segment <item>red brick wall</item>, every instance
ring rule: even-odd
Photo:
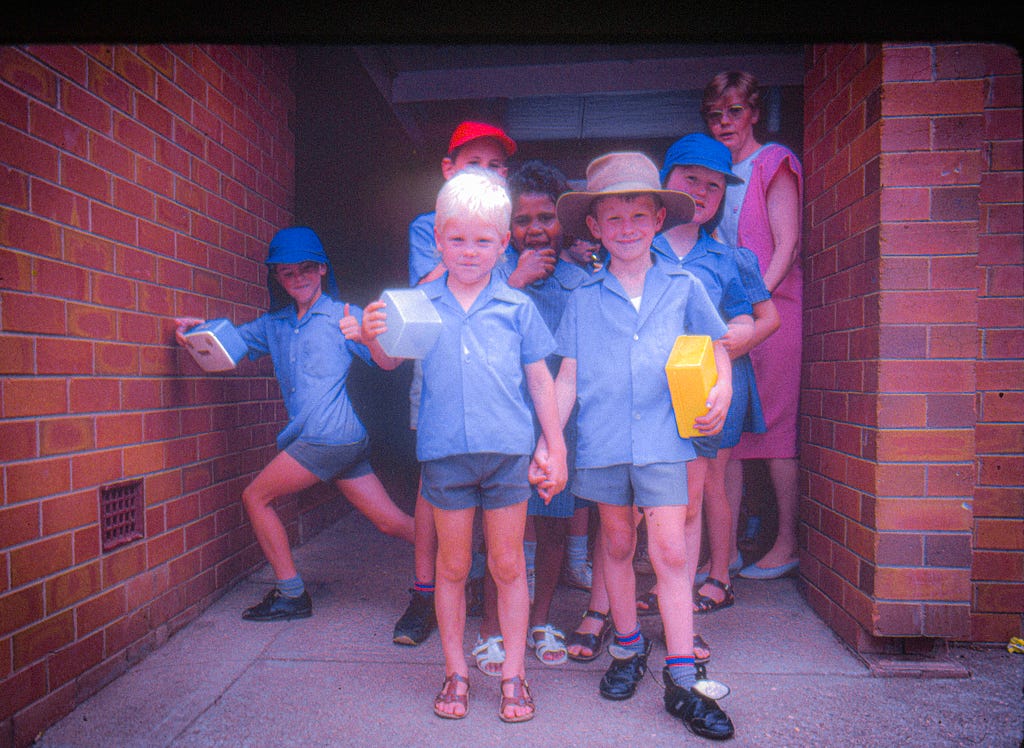
[[[803,569],[811,604],[842,637],[862,650],[893,650],[893,637],[999,640],[1020,631],[1022,588],[1021,354],[1022,301],[1021,268],[1020,62],[1008,49],[992,45],[884,45],[814,46],[805,85],[805,166],[807,174],[805,321],[807,330],[803,416]]]
[[[1021,614],[1024,607],[1024,425],[1024,269],[1024,144],[1022,140],[1022,60],[1012,48],[987,46],[981,55],[969,55],[971,47],[953,47],[940,57],[936,68],[949,78],[982,77],[986,88],[980,127],[983,148],[979,194],[978,278],[978,351],[976,408],[978,420],[975,432],[978,472],[974,495],[971,640],[1002,641],[1021,633]]]
[[[250,320],[266,305],[265,246],[274,231],[291,222],[294,208],[294,98],[287,79],[295,61],[289,49],[244,47],[63,45],[0,48],[0,459],[4,491],[0,512],[0,743],[26,741],[192,618],[226,587],[262,560],[238,501],[240,490],[271,455],[283,412],[269,362],[245,363],[234,373],[207,377],[174,342],[171,316],[184,315]],[[97,513],[99,486],[135,477],[144,480],[145,539],[103,554]],[[286,501],[281,510],[294,536],[304,511],[323,518],[323,491]]]

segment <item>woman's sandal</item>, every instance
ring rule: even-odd
[[[461,719],[468,715],[469,697],[469,680],[455,672],[444,679],[441,691],[436,696],[434,702],[434,712],[438,717],[446,719]],[[458,714],[442,711],[439,707],[443,705],[450,705],[453,704],[462,705],[464,710],[462,714]],[[457,687],[459,683],[465,684],[467,691],[462,694],[457,694]]]
[[[527,681],[521,675],[502,680],[500,686],[501,698],[499,708],[499,716],[502,721],[508,723],[515,723],[528,721],[535,716],[536,708]],[[506,709],[513,706],[527,707],[531,710],[524,714],[513,716],[506,716]],[[504,689],[505,685],[511,683],[513,687],[511,696],[506,695]]]
[[[574,654],[567,651],[568,658],[579,662],[591,662],[599,657],[611,631],[611,622],[608,614],[593,610],[587,610],[582,619],[592,618],[601,622],[601,628],[597,634],[585,633],[575,630],[569,635],[566,641],[566,648],[576,646],[590,649],[591,655]]]
[[[660,611],[657,593],[650,591],[640,596],[637,600],[637,616],[651,616],[660,615]]]
[[[503,646],[503,638],[499,635],[490,636],[485,642],[478,636],[476,643],[471,652],[474,657],[479,670],[489,676],[500,677],[501,673],[500,667],[494,671],[486,669],[488,665],[501,665],[505,660],[505,652]]]
[[[731,585],[727,584],[716,578],[712,577],[708,577],[703,584],[720,588],[724,593],[723,599],[719,601],[702,594],[696,593],[694,600],[694,612],[700,614],[713,612],[717,610],[729,607],[734,604],[735,598]]]
[[[564,664],[568,658],[568,653],[565,641],[565,635],[550,624],[530,627],[527,642],[528,646],[535,651],[536,657],[543,665],[554,666]],[[553,660],[545,657],[549,654],[557,654]],[[538,641],[535,634],[541,634],[542,638]]]

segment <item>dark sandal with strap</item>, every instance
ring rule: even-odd
[[[719,588],[724,592],[723,600],[719,601],[697,592],[694,601],[694,612],[700,614],[709,613],[714,611],[732,606],[736,600],[730,584],[724,583],[718,579],[713,577],[708,577],[702,586],[709,585]]]
[[[697,665],[702,665],[708,663],[711,658],[711,652],[710,647],[704,639],[699,635],[695,634],[693,637],[693,651],[694,663]],[[707,651],[707,655],[703,657],[699,657],[697,653],[698,649]]]
[[[637,600],[637,616],[653,616],[660,615],[660,611],[657,593],[650,591],[640,596]]]
[[[574,654],[570,651],[567,656],[574,661],[583,662],[591,662],[599,657],[611,631],[611,622],[608,614],[593,610],[587,610],[583,616],[584,620],[589,617],[601,622],[601,630],[596,634],[572,631],[566,639],[566,648],[570,649],[574,646],[583,647],[590,650],[590,655]]]
[[[502,680],[500,688],[501,698],[499,708],[499,716],[502,721],[508,723],[524,722],[530,720],[535,716],[536,708],[527,681],[521,675]],[[524,714],[516,716],[506,716],[506,709],[513,706],[529,707],[530,711]],[[504,689],[505,685],[511,683],[513,687],[511,696],[506,695]]]
[[[434,712],[438,717],[446,719],[461,719],[468,715],[469,697],[469,680],[455,672],[444,679],[441,691],[436,696],[434,702]],[[440,710],[440,705],[460,704],[464,707],[464,711],[461,715]],[[460,683],[466,684],[467,692],[463,694],[457,694],[457,686]]]

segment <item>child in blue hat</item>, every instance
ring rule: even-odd
[[[287,620],[312,616],[312,601],[296,568],[285,529],[272,504],[279,497],[301,491],[321,481],[333,483],[349,501],[384,533],[413,542],[413,518],[395,505],[370,466],[367,432],[353,409],[346,387],[348,372],[356,356],[375,366],[374,357],[366,346],[346,339],[343,329],[356,329],[361,322],[362,310],[340,301],[330,262],[317,235],[306,226],[281,229],[270,242],[267,260],[272,301],[272,310],[237,328],[252,360],[270,354],[289,420],[277,438],[278,453],[242,492],[242,500],[257,539],[278,580],[261,602],[243,611],[243,619],[255,621]],[[203,319],[177,317],[176,339],[184,346],[184,334]]]

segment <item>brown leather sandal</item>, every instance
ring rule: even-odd
[[[435,698],[434,703],[434,712],[438,717],[446,719],[461,719],[468,715],[469,697],[469,680],[455,672],[444,679],[442,688]],[[464,706],[464,711],[461,715],[440,710],[441,705],[457,704]],[[462,694],[457,694],[457,687],[458,683],[466,684],[466,692]]]
[[[501,681],[501,698],[499,708],[499,716],[502,721],[508,723],[515,723],[529,721],[535,716],[536,708],[527,682],[523,676],[515,676]],[[506,709],[512,706],[529,707],[530,711],[524,714],[516,716],[506,716]],[[513,684],[512,696],[505,695],[504,686],[509,683]]]

